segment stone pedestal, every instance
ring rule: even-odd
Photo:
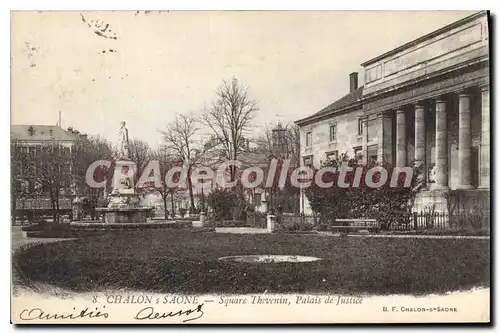
[[[198,221],[192,221],[192,226],[198,228],[203,228],[205,224],[206,219],[206,215],[204,211],[201,211],[200,214],[200,220]]]
[[[72,205],[72,211],[73,221],[78,221],[82,219],[83,217],[82,210],[83,212],[83,207],[82,203],[79,198],[80,197],[77,197],[73,200]]]
[[[268,214],[267,217],[267,230],[270,234],[271,233],[275,231],[276,223],[276,216],[272,214]]]
[[[146,223],[151,209],[150,207],[139,207],[139,196],[135,193],[133,176],[136,169],[136,164],[125,156],[115,161],[115,168],[113,182],[113,190],[108,197],[109,201],[107,208],[97,208],[96,211],[104,214],[104,219],[105,223],[112,224]]]

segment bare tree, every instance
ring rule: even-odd
[[[148,143],[142,140],[136,139],[132,139],[129,144],[129,148],[130,158],[135,162],[137,166],[137,170],[134,179],[134,183],[137,184],[138,180],[149,162],[153,153],[153,151]],[[142,190],[138,188],[137,190],[139,194],[143,194]]]
[[[92,136],[88,138],[80,138],[73,149],[73,154],[75,163],[73,169],[73,173],[77,188],[77,193],[82,194],[88,197],[90,201],[90,207],[92,219],[96,218],[95,208],[99,205],[99,201],[103,200],[105,191],[111,187],[112,177],[114,170],[113,168],[99,168],[97,178],[107,179],[106,188],[99,188],[91,187],[87,184],[85,179],[87,170],[92,163],[99,160],[113,161],[113,153],[112,144],[105,139],[99,136]]]
[[[221,147],[224,156],[231,160],[236,160],[241,152],[247,148],[245,134],[249,129],[251,120],[253,119],[257,110],[257,102],[248,98],[248,88],[238,83],[237,79],[233,78],[231,82],[224,80],[217,90],[215,99],[210,107],[205,109],[202,117],[203,121],[210,129],[217,142]],[[230,175],[231,181],[234,181],[236,176],[236,170],[235,166],[230,166]]]
[[[16,219],[16,206],[17,200],[29,194],[31,189],[27,173],[31,166],[34,162],[32,158],[31,160],[27,151],[28,149],[16,140],[11,140],[10,150],[11,158],[11,171],[10,175],[11,191],[11,214],[12,224],[14,224]]]
[[[161,176],[161,182],[160,186],[152,185],[152,187],[161,197],[163,201],[164,207],[164,211],[165,219],[169,218],[168,217],[168,211],[167,204],[168,198],[170,195],[171,207],[171,214],[173,218],[175,216],[175,212],[174,197],[176,193],[180,191],[180,189],[176,187],[168,187],[167,181],[165,177],[169,169],[180,164],[180,162],[176,160],[169,157],[166,153],[164,149],[159,149],[154,151],[152,155],[153,159],[158,162]],[[174,182],[178,181],[178,178],[173,180]],[[175,175],[178,177],[178,174]]]
[[[187,178],[187,184],[189,192],[191,213],[195,210],[195,203],[193,191],[193,186],[191,180],[191,172],[192,168],[198,161],[203,154],[203,153],[198,146],[196,137],[198,134],[200,129],[198,125],[198,121],[196,117],[190,114],[178,114],[172,122],[168,124],[166,130],[160,130],[160,133],[164,136],[166,153],[177,157],[185,163],[188,169]]]
[[[27,177],[31,180],[38,184],[43,192],[49,195],[52,207],[53,219],[54,222],[59,222],[59,213],[60,215],[59,200],[62,195],[71,195],[74,180],[72,176],[71,169],[74,164],[74,159],[70,148],[55,142],[48,142],[38,145],[30,157],[34,161],[33,166],[27,170]]]
[[[277,158],[287,159],[298,160],[300,152],[299,143],[300,138],[299,135],[299,127],[294,124],[284,124],[280,122],[273,124],[267,125],[264,134],[257,139],[258,146],[258,150],[266,154],[270,158]]]
[[[258,145],[257,150],[266,156],[269,162],[273,159],[278,159],[278,168],[283,168],[283,159],[289,159],[290,164],[288,173],[290,173],[290,169],[299,165],[300,148],[299,145],[299,128],[294,124],[284,124],[278,122],[273,124],[267,125],[264,133],[257,141]],[[291,211],[299,208],[299,194],[296,188],[291,187],[287,184],[282,188],[278,187],[274,182],[271,188],[265,190],[269,197],[270,207],[274,209]]]

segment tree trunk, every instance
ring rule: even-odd
[[[59,195],[60,194],[56,193],[56,216],[55,216],[56,218],[55,223],[59,223],[60,208],[59,203]]]
[[[187,180],[188,182],[189,191],[190,201],[190,212],[193,213],[194,213],[195,207],[194,197],[192,184],[191,177],[191,167],[189,167]]]
[[[165,219],[168,219],[168,215],[167,202],[167,198],[168,194],[166,193],[162,193],[162,197],[164,205],[164,213]]]
[[[53,193],[51,193],[50,199],[51,197],[52,213],[53,223],[57,222],[56,221],[57,212],[56,201],[54,198],[55,197]]]
[[[175,193],[171,192],[171,214],[173,219],[175,216],[175,211],[174,198],[174,194]]]

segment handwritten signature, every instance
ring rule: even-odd
[[[99,311],[97,307],[95,310],[91,310],[87,307],[79,311],[76,311],[76,308],[73,308],[74,312],[68,313],[46,313],[43,309],[39,308],[25,309],[20,313],[20,320],[51,320],[70,319],[93,318],[102,318],[100,317],[109,318],[109,313]]]
[[[172,311],[168,313],[157,313],[153,307],[146,307],[142,309],[133,317],[137,320],[151,320],[160,319],[179,316],[188,316],[192,314],[196,316],[182,321],[185,322],[192,321],[201,318],[204,314],[202,308],[204,304],[203,303],[192,309],[175,311]]]

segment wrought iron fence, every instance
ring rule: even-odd
[[[476,211],[467,211],[463,212],[457,212],[450,215],[450,214],[439,212],[413,212],[411,216],[407,219],[398,224],[391,224],[387,229],[394,230],[459,230],[463,229],[486,230],[490,228],[490,211],[484,211],[478,212]]]

